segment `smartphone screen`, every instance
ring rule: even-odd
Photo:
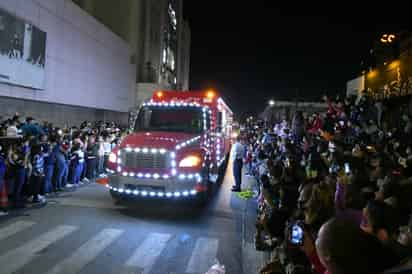
[[[295,224],[292,227],[291,236],[291,240],[290,240],[292,244],[298,245],[302,245],[303,243],[303,237],[304,233],[302,228],[299,225]]]
[[[344,166],[345,164],[345,173],[348,174],[350,173],[350,168],[349,163],[345,163]]]

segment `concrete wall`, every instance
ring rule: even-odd
[[[137,91],[138,91],[137,96],[137,106],[139,106],[145,101],[149,100],[153,95],[156,90],[160,90],[164,89],[159,85],[154,83],[138,83],[136,87]]]
[[[86,120],[91,121],[103,120],[104,121],[114,121],[123,125],[127,125],[128,113],[122,113],[111,111],[100,110],[59,104],[52,104],[43,102],[26,100],[6,97],[0,97],[0,117],[5,118],[11,118],[16,112],[20,113],[21,117],[35,117],[37,121],[47,121],[59,126],[67,125],[72,126],[79,126],[81,122]]]
[[[71,110],[87,113],[94,111],[88,108],[120,112],[119,117],[124,115],[135,103],[135,93],[136,67],[130,64],[131,51],[127,43],[113,33],[75,4],[70,0],[0,0],[0,8],[5,10],[31,23],[47,33],[45,90],[36,90],[15,86],[0,84],[0,96],[29,100],[22,103],[26,108],[32,101],[54,103],[80,107]],[[33,109],[37,117],[42,116],[44,109]],[[55,107],[49,106],[50,114],[60,115],[58,110],[56,113],[52,111]],[[5,98],[0,98],[4,102]]]
[[[315,112],[320,113],[326,111],[328,107],[326,103],[310,102],[299,102],[296,106],[296,102],[288,101],[276,101],[275,106],[267,106],[265,110],[260,114],[260,118],[270,123],[279,122],[284,119],[291,121],[294,115],[297,110],[302,111],[305,117],[306,116],[310,115]]]
[[[355,95],[356,96],[360,94],[360,92],[364,90],[365,88],[365,76],[360,76],[347,82],[347,86],[346,93],[347,96]]]

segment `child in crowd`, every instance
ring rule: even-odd
[[[42,146],[39,144],[37,144],[32,147],[31,154],[31,163],[32,169],[29,183],[30,187],[30,194],[32,197],[32,202],[34,203],[45,202],[45,198],[40,195],[41,189],[43,185],[45,175],[44,168],[44,159],[42,151]]]
[[[65,186],[70,187],[77,186],[82,183],[80,182],[80,178],[83,171],[84,163],[84,153],[83,151],[80,143],[75,143],[73,146],[70,161],[71,171],[72,175],[72,179],[71,184],[68,184]]]

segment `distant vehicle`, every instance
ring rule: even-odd
[[[219,174],[223,173],[232,143],[232,112],[219,95],[213,91],[193,91],[188,92],[166,91],[156,91],[149,102],[144,103],[138,113],[135,123],[134,132],[123,139],[120,145],[114,148],[109,157],[108,170],[108,186],[114,200],[119,201],[127,197],[173,199],[196,198],[203,203],[207,201],[213,185],[218,182]]]

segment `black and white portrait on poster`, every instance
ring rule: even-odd
[[[44,89],[45,71],[46,43],[46,33],[31,24],[24,21],[5,11],[0,8],[0,82],[27,87],[40,90]]]

